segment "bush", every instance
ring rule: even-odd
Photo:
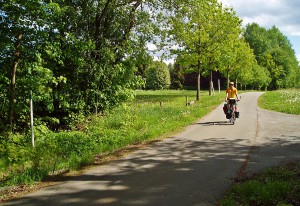
[[[158,90],[163,89],[168,89],[170,85],[170,74],[168,69],[165,63],[158,62],[154,62],[153,66],[146,70],[146,89]]]

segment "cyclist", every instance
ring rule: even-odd
[[[238,95],[238,91],[237,90],[234,86],[234,82],[230,82],[230,84],[229,88],[226,89],[226,95],[225,100],[227,108],[227,111],[229,111],[229,104],[228,102],[230,98],[235,98],[237,102],[238,101],[239,101]],[[237,118],[239,118],[239,113],[237,109],[237,105],[235,102],[236,108],[236,113],[235,113]]]

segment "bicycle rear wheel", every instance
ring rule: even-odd
[[[234,126],[236,118],[235,116],[235,112],[233,108],[231,112],[231,117],[230,121]]]

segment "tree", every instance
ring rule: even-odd
[[[146,89],[158,90],[163,89],[168,89],[170,85],[170,74],[166,64],[161,62],[155,61],[153,63],[150,67],[146,72]]]
[[[170,71],[171,83],[170,87],[173,89],[181,89],[183,88],[183,84],[185,79],[184,75],[184,71],[183,67],[179,64],[175,63],[173,67],[170,69],[169,69]]]
[[[54,122],[53,128],[65,127],[72,121],[83,115],[88,115],[96,110],[101,111],[114,107],[132,96],[131,89],[136,88],[142,83],[141,79],[135,75],[137,62],[137,55],[140,55],[139,62],[143,62],[142,58],[146,58],[146,43],[155,32],[151,20],[156,13],[150,11],[156,7],[154,0],[145,1],[139,0],[130,1],[112,0],[102,1],[98,0],[84,1],[62,0],[52,1],[43,1],[33,0],[29,1],[15,0],[6,2],[1,1],[0,11],[1,17],[0,62],[1,72],[0,76],[1,86],[0,100],[2,101],[0,119],[3,124],[8,122],[9,114],[13,114],[16,123],[23,128],[23,120],[28,116],[27,104],[29,89],[33,90],[35,105],[35,117],[44,122],[49,126]],[[10,73],[18,75],[12,78]],[[11,68],[9,73],[6,68]]]
[[[24,120],[24,114],[26,106],[26,95],[29,95],[29,90],[35,85],[40,83],[37,81],[32,81],[33,84],[27,85],[22,84],[23,75],[32,78],[37,77],[33,74],[29,74],[27,66],[33,65],[40,60],[39,56],[38,47],[45,33],[42,28],[46,25],[42,20],[44,12],[42,5],[39,1],[28,1],[15,0],[6,2],[1,1],[0,11],[1,17],[0,25],[1,29],[0,52],[1,59],[0,61],[1,79],[4,86],[3,89],[4,93],[0,97],[3,104],[2,111],[0,118],[4,125],[10,124],[12,129],[15,122]]]
[[[212,62],[217,62],[221,54],[220,49],[221,47],[226,46],[225,42],[228,43],[235,39],[231,38],[236,35],[238,36],[240,32],[240,20],[236,17],[231,9],[223,9],[222,5],[217,2],[219,1],[198,0],[194,1],[178,1],[177,7],[174,7],[167,19],[165,28],[163,27],[165,33],[164,40],[171,43],[172,47],[175,43],[178,47],[172,50],[172,54],[176,53],[178,63],[190,68],[186,71],[196,71],[198,75],[197,80],[197,95],[196,99],[200,100],[200,78],[202,73],[211,70]]]
[[[258,24],[254,23],[252,24],[248,24],[245,31],[244,36],[246,40],[254,51],[255,56],[256,54],[256,59],[259,65],[268,69],[271,77],[271,81],[269,87],[271,89],[276,89],[281,88],[292,87],[296,85],[297,81],[295,76],[299,67],[294,51],[288,39],[274,26],[270,29],[261,28]]]
[[[261,90],[263,87],[266,91],[268,84],[269,86],[270,80],[271,82],[270,74],[267,68],[259,66],[260,65],[254,65],[253,68],[253,72],[254,72],[252,85],[253,85],[255,89]]]
[[[232,45],[232,48],[226,51],[224,51],[225,56],[224,54],[221,58],[221,70],[225,77],[226,75],[227,77],[227,87],[229,86],[229,82],[231,81],[235,81],[237,87],[239,77],[241,82],[242,83],[249,82],[246,78],[251,76],[252,75],[249,76],[249,72],[253,67],[253,65],[257,64],[252,50],[244,39],[239,37]]]

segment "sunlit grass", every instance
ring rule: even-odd
[[[234,206],[245,205],[250,206],[254,205],[269,206],[277,206],[282,205],[288,206],[299,205],[300,201],[300,180],[299,175],[300,167],[300,163],[292,163],[286,165],[267,169],[261,173],[253,176],[241,182],[236,183],[230,190],[220,203],[221,206]]]
[[[89,127],[89,131],[95,134],[106,133],[115,140],[121,138],[118,147],[138,142],[166,136],[179,131],[184,127],[196,121],[205,115],[222,102],[224,94],[223,93],[219,93],[214,96],[209,96],[207,92],[201,92],[200,97],[200,101],[195,101],[196,91],[169,91],[137,91],[136,96],[134,100],[126,103],[105,115],[105,118],[96,118]],[[187,98],[189,103],[194,100],[194,103],[187,106],[186,103]],[[99,128],[103,128],[100,132]]]
[[[291,114],[300,114],[300,89],[288,89],[290,90],[286,90],[270,91],[266,92],[260,97],[259,102],[259,106],[262,108],[275,111]]]

